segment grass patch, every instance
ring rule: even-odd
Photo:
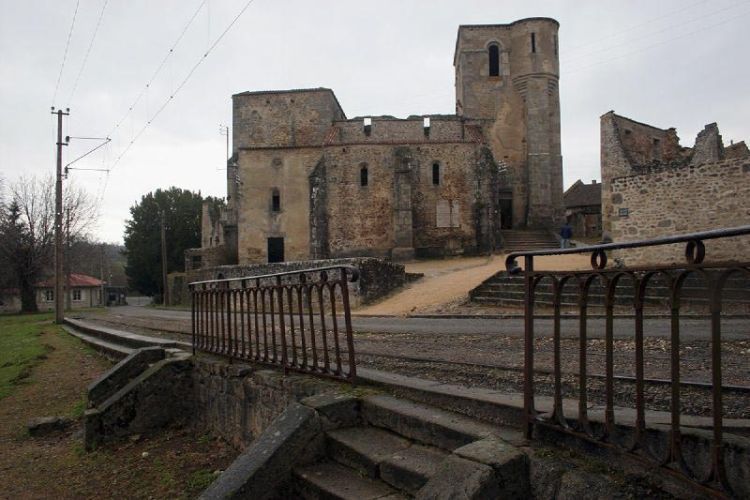
[[[187,487],[192,491],[197,492],[205,490],[214,480],[216,477],[211,470],[202,469],[194,472],[190,475],[187,481]]]
[[[29,376],[34,365],[45,357],[48,348],[43,345],[40,336],[45,329],[53,328],[51,323],[52,313],[5,316],[0,317],[0,401],[12,392],[13,388]]]

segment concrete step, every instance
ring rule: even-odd
[[[389,457],[380,464],[380,479],[400,490],[413,495],[429,481],[437,472],[445,459],[450,455],[446,452],[433,447],[417,445],[416,444]]]
[[[362,413],[366,422],[374,426],[384,428],[415,441],[428,445],[450,451],[474,441],[488,437],[496,437],[517,446],[525,445],[522,433],[516,429],[488,425],[458,414],[404,400],[382,395],[364,397],[362,404]]]
[[[123,346],[122,344],[111,342],[95,336],[89,335],[67,325],[63,325],[63,329],[72,336],[76,337],[97,351],[101,353],[110,360],[118,361],[130,355],[135,349]]]
[[[325,462],[294,470],[294,479],[293,492],[296,498],[302,498],[308,500],[372,500],[376,499],[385,500],[399,500],[408,498],[381,481],[363,477],[354,470],[333,462]]]
[[[379,464],[388,457],[407,448],[411,445],[410,441],[386,431],[371,427],[353,427],[327,432],[327,452],[329,457],[342,464],[354,469],[371,478],[377,478]]]
[[[430,479],[448,454],[446,451],[433,447],[414,444],[408,440],[387,431],[372,427],[355,427],[330,431],[327,435],[328,456],[336,461],[357,471],[361,474],[371,478],[378,478],[403,491],[413,494]]]
[[[113,343],[132,348],[136,348],[156,346],[164,348],[173,348],[188,349],[192,348],[191,343],[176,340],[135,334],[130,332],[115,329],[94,323],[66,317],[64,322],[77,330],[89,336],[96,337],[106,342]]]

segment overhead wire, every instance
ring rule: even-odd
[[[62,61],[53,97],[52,102],[54,106],[61,80],[67,57],[70,42],[76,19],[80,1],[81,0],[77,0],[71,24],[67,38]]]
[[[676,40],[691,36],[702,31],[720,26],[741,18],[749,14],[750,14],[750,9],[737,15],[724,19],[721,21],[713,24],[707,25],[689,32],[681,34],[677,36],[659,41],[649,45],[620,55],[608,57],[607,59],[596,62],[592,64],[578,67],[566,72],[568,74],[573,74],[589,68],[608,63],[645,51],[657,46]]]
[[[618,38],[625,34],[635,30],[637,30],[645,26],[667,17],[672,17],[681,13],[686,12],[694,7],[705,3],[705,0],[699,0],[694,3],[690,4],[679,9],[673,10],[659,16],[650,19],[644,22],[632,25],[628,27],[608,35],[608,39]],[[566,48],[566,53],[573,53],[583,48],[590,46],[590,43],[584,43],[572,47]]]
[[[141,90],[122,118],[117,122],[108,135],[108,136],[112,136],[129,116],[140,101],[148,89],[158,76],[174,52],[177,47],[205,4],[207,0],[203,0],[199,5],[184,27],[183,29],[149,80]]]
[[[750,5],[749,1],[740,1],[724,7],[701,15],[679,23],[672,24],[656,31],[642,35],[640,39],[650,38],[663,33],[697,22],[704,21],[709,18],[720,14],[736,7]],[[588,52],[576,54],[568,57],[563,56],[560,62],[567,63],[573,62],[602,52],[608,52],[614,49],[625,46],[632,45],[632,41],[626,41],[613,45],[608,45],[604,44]]]
[[[224,30],[208,49],[198,60],[181,82],[171,94],[135,135],[113,163],[109,170],[113,170],[123,157],[151,124],[163,111],[190,79],[198,68],[244,13],[247,9],[255,0],[249,0]]]
[[[87,50],[76,78],[68,100],[69,106],[77,89],[80,79],[83,73],[96,38],[106,8],[109,0],[104,0],[94,31]]]

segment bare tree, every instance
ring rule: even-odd
[[[0,264],[8,269],[11,279],[20,291],[23,312],[33,312],[37,310],[34,287],[39,280],[52,268],[53,262],[54,222],[55,218],[54,203],[55,187],[54,179],[50,176],[45,178],[24,177],[9,185],[0,220]],[[85,192],[71,185],[67,185],[64,206],[70,209],[71,233],[84,235],[95,223],[97,216],[96,205]]]

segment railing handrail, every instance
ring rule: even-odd
[[[199,285],[226,283],[236,281],[242,281],[274,278],[287,275],[309,273],[333,270],[339,270],[344,269],[348,271],[347,276],[349,282],[356,282],[359,277],[359,268],[349,265],[334,265],[315,268],[311,268],[261,275],[219,279],[198,281],[189,283],[189,289]]]
[[[610,243],[595,245],[589,245],[581,247],[564,249],[558,248],[541,250],[513,252],[506,257],[506,265],[519,257],[527,257],[585,253],[630,248],[666,245],[671,244],[720,238],[750,234],[750,225],[744,225],[731,228],[727,228],[655,238],[653,239],[628,241],[617,243]]]

